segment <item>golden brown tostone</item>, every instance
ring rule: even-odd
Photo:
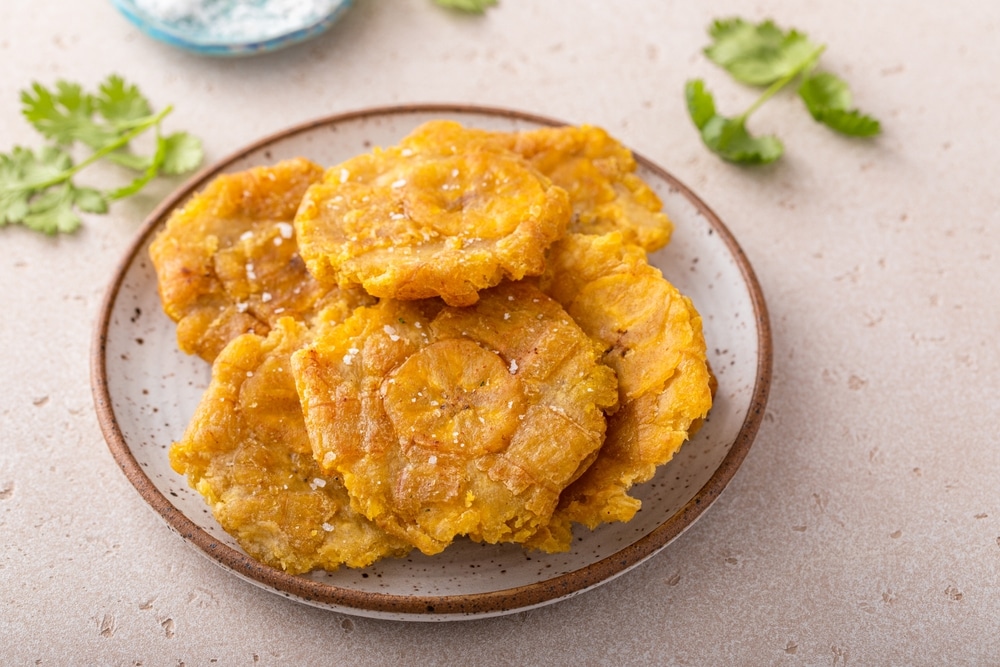
[[[618,399],[613,371],[599,362],[600,351],[557,304],[528,283],[507,283],[483,292],[475,307],[452,308],[429,302],[384,301],[373,307],[361,309],[340,326],[320,328],[314,343],[293,355],[293,368],[315,456],[324,470],[342,475],[356,509],[391,534],[405,538],[426,554],[439,553],[459,534],[490,543],[527,541],[548,520],[563,489],[594,459],[606,429],[603,411],[613,409]]]
[[[419,153],[458,154],[472,150],[513,151],[555,184],[567,191],[573,214],[567,232],[599,235],[618,231],[626,243],[637,245],[650,252],[660,249],[669,242],[674,225],[662,211],[662,202],[652,189],[636,174],[637,162],[629,150],[601,128],[587,125],[551,127],[509,133],[466,128],[453,121],[431,121],[413,131],[400,145],[401,149]]]
[[[647,260],[643,249],[623,243],[619,233],[600,236],[570,234],[553,248],[548,271],[542,281],[545,291],[564,306],[581,328],[604,346],[603,361],[617,373],[621,408],[608,418],[607,438],[594,464],[561,495],[559,507],[545,531],[541,531],[531,544],[550,552],[569,549],[573,521],[594,529],[600,523],[631,520],[641,503],[627,493],[633,485],[650,480],[658,467],[668,462],[706,416],[712,404],[712,390],[700,317],[689,299],[678,292]]]
[[[639,246],[650,252],[661,248],[669,242],[673,226],[662,210],[662,201],[636,173],[637,164],[631,152],[602,129],[585,125],[537,129],[514,134],[512,148],[554,183],[567,191],[574,211],[568,232],[600,235],[616,231],[621,233],[625,242]]]
[[[323,176],[321,167],[302,158],[218,177],[171,216],[166,227],[150,245],[150,255],[157,272],[160,294],[165,312],[178,323],[177,337],[180,349],[212,361],[228,342],[242,333],[252,332],[265,335],[281,316],[307,321],[323,308],[341,301],[346,309],[373,301],[359,290],[340,290],[321,286],[308,272],[298,250],[292,221],[305,190]]]
[[[567,195],[517,155],[496,145],[469,140],[457,150],[450,138],[467,132],[455,123],[433,123],[423,127],[396,146],[358,156],[329,169],[323,181],[308,190],[295,220],[300,246],[310,271],[323,283],[343,285],[359,284],[373,296],[405,300],[439,296],[450,305],[469,305],[475,302],[479,291],[499,283],[502,278],[518,279],[543,272],[545,249],[563,233],[571,215]]]
[[[338,477],[324,474],[313,458],[291,372],[289,356],[309,339],[305,326],[288,318],[279,320],[266,338],[248,333],[233,340],[214,361],[212,379],[184,436],[169,452],[173,469],[187,476],[192,486],[204,496],[219,523],[252,557],[293,574],[320,568],[335,570],[342,564],[362,568],[383,557],[404,555],[411,545],[388,535],[350,508],[348,493]]]

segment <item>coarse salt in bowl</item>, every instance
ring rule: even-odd
[[[119,12],[148,35],[167,44],[200,54],[218,56],[242,56],[269,52],[304,41],[325,32],[353,2],[353,0],[110,0]]]

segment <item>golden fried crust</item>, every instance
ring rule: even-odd
[[[411,549],[404,541],[391,537],[351,509],[349,497],[340,479],[323,473],[313,458],[291,372],[289,355],[308,338],[304,326],[287,318],[279,320],[266,338],[248,333],[235,339],[218,356],[213,367],[213,378],[182,440],[174,444],[170,451],[171,464],[178,473],[186,474],[192,486],[204,496],[222,527],[236,538],[244,550],[263,563],[297,574],[317,568],[332,570],[343,564],[362,568],[383,557],[402,555]]]
[[[464,127],[460,122],[448,120],[434,120],[425,123],[416,128],[400,142],[399,147],[402,151],[427,155],[458,155],[471,150],[485,149],[492,151],[509,151],[513,149],[516,135],[511,133]]]
[[[573,218],[568,229],[571,233],[602,234],[617,231],[621,233],[625,241],[651,251],[661,248],[669,242],[673,224],[662,211],[662,203],[646,183],[634,173],[637,166],[632,153],[600,128],[589,126],[548,128],[522,132],[514,135],[513,150],[523,156],[538,170],[568,192],[573,209]]]
[[[441,307],[433,302],[386,301],[358,311],[340,326],[320,328],[315,343],[293,355],[293,368],[313,449],[321,468],[343,476],[354,507],[391,534],[406,538],[426,554],[439,553],[459,534],[487,542],[524,542],[549,519],[561,492],[594,458],[607,428],[604,413],[617,403],[617,385],[613,371],[599,362],[600,350],[557,304],[528,283],[505,283],[483,292],[476,306],[464,308]]]
[[[358,290],[352,293],[321,286],[309,274],[299,253],[291,223],[305,190],[322,177],[322,168],[304,159],[296,159],[217,178],[168,219],[167,226],[151,244],[150,255],[157,272],[160,293],[166,313],[178,323],[178,344],[183,351],[198,354],[210,362],[232,338],[248,331],[264,335],[281,316],[308,319],[325,306],[343,299],[353,304],[372,302]]]
[[[301,249],[311,272],[322,282],[341,285],[358,284],[377,297],[408,300],[439,296],[449,305],[469,305],[475,302],[479,291],[499,283],[504,277],[518,279],[543,272],[545,249],[563,233],[571,215],[567,195],[517,155],[479,137],[488,135],[479,130],[467,130],[454,123],[438,123],[422,127],[398,146],[361,155],[330,169],[322,183],[309,188],[295,219]]]
[[[673,225],[663,212],[661,200],[636,173],[637,163],[630,151],[602,129],[592,126],[564,126],[510,133],[464,128],[453,121],[435,121],[426,124],[412,133],[400,146],[415,151],[441,151],[449,155],[472,149],[508,150],[520,155],[555,184],[567,191],[573,214],[567,232],[601,234],[619,231],[627,243],[637,245],[650,252],[661,248],[669,242]]]
[[[532,545],[551,552],[569,549],[571,521],[593,528],[603,522],[630,520],[641,503],[627,494],[631,486],[651,479],[657,467],[667,462],[699,425],[712,405],[712,392],[701,319],[688,298],[680,294],[655,268],[649,265],[641,248],[624,244],[619,233],[600,236],[570,234],[552,249],[549,269],[541,282],[546,292],[562,304],[584,331],[604,345],[603,361],[618,373],[620,409],[608,419],[607,438],[595,462],[562,495],[558,508],[548,528],[537,535]]]

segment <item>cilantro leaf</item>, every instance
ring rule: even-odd
[[[34,187],[39,184],[55,178],[64,171],[72,167],[72,159],[66,152],[56,147],[48,146],[35,153],[27,149],[15,149],[15,153],[20,153],[20,162],[23,187]]]
[[[0,155],[0,226],[12,223],[20,223],[28,211],[28,202],[31,190],[23,187],[25,180],[26,161],[35,159],[33,153],[26,149],[16,146],[9,155]]]
[[[811,113],[825,108],[848,109],[852,103],[852,97],[846,82],[832,74],[826,73],[817,73],[804,78],[798,89],[799,94],[805,102]]]
[[[879,134],[881,130],[879,121],[852,108],[852,97],[846,82],[832,74],[824,72],[807,76],[798,87],[798,93],[805,103],[807,108],[814,119],[837,131],[850,136],[867,137]]]
[[[23,115],[41,134],[61,145],[69,145],[78,140],[91,147],[98,146],[114,138],[115,132],[94,123],[91,117],[93,112],[93,99],[83,91],[79,85],[58,81],[54,91],[46,88],[37,83],[33,84],[30,91],[22,91],[21,98]]]
[[[31,200],[36,189],[35,185],[49,181],[61,173],[71,165],[71,159],[66,153],[55,147],[47,147],[37,154],[29,149],[16,146],[9,155],[0,155],[0,226],[10,223],[21,223],[29,213]]]
[[[149,103],[136,86],[127,83],[118,75],[110,75],[99,87],[97,95],[87,95],[79,85],[58,81],[54,91],[35,83],[30,91],[22,92],[22,111],[26,119],[45,136],[62,145],[69,145],[78,140],[95,151],[116,140],[132,129],[152,122],[154,117]],[[150,158],[133,155],[123,148],[108,159],[135,171],[143,171],[148,167]]]
[[[752,137],[746,129],[744,118],[731,119],[716,115],[701,132],[703,141],[712,151],[727,161],[745,164],[766,164],[777,160],[783,153],[784,148],[782,143],[777,137],[769,135],[761,137]]]
[[[186,173],[198,167],[203,159],[203,148],[200,140],[186,132],[176,132],[163,139],[165,152],[162,164],[162,172],[166,174],[175,175]]]
[[[710,149],[724,159],[745,164],[764,164],[778,159],[783,154],[783,143],[775,136],[755,137],[749,134],[746,127],[748,118],[789,83],[799,77],[798,92],[814,119],[843,134],[862,137],[873,136],[881,131],[880,122],[852,108],[851,95],[846,82],[829,73],[812,73],[825,46],[814,43],[803,33],[793,29],[785,31],[769,20],[754,24],[738,17],[713,21],[708,31],[713,41],[703,50],[707,57],[730,73],[738,82],[767,87],[758,98],[739,116],[728,118],[717,113],[713,99],[700,80],[688,82],[685,93],[688,111],[704,142]]]
[[[815,58],[820,47],[810,41],[806,35],[795,30],[784,32],[771,21],[764,21],[756,26],[737,18],[714,22],[708,31],[714,42],[705,49],[705,54],[739,81],[753,85],[768,85],[788,75],[799,71]]]
[[[876,119],[855,110],[828,109],[821,114],[821,122],[832,129],[845,135],[857,137],[871,137],[881,133],[881,123]]]
[[[137,88],[113,74],[100,84],[96,95],[87,94],[78,84],[58,81],[52,89],[36,83],[21,93],[22,112],[26,121],[53,143],[38,150],[16,147],[7,154],[0,153],[0,226],[19,224],[47,234],[72,232],[82,225],[77,212],[106,213],[109,200],[131,196],[160,174],[179,174],[198,167],[203,157],[200,141],[185,132],[174,133],[164,138],[160,132],[161,123],[172,107],[154,114],[148,101]],[[102,159],[142,173],[125,185],[107,192],[77,185],[72,181],[77,172]],[[129,141],[152,128],[156,134],[156,150],[153,156],[136,155],[129,150]],[[67,150],[78,141],[94,152],[75,165]]]
[[[471,13],[484,13],[486,9],[497,4],[497,0],[433,0],[438,5],[450,9]]]
[[[686,83],[685,96],[689,113],[695,125],[699,130],[703,130],[710,120],[717,115],[714,98],[705,88],[703,80],[693,80]]]
[[[29,228],[50,235],[73,232],[80,227],[81,221],[73,210],[74,190],[70,184],[66,183],[48,190],[30,202],[28,213],[24,216],[22,223]]]
[[[58,180],[72,165],[71,158],[63,151],[50,145],[37,153],[17,146],[9,155],[0,155],[0,226],[17,223],[47,234],[71,232],[80,227],[80,220],[74,212],[74,206],[86,212],[103,213],[107,211],[107,201],[100,192],[91,188],[78,188],[67,182],[48,184]]]
[[[128,84],[120,77],[116,75],[110,75],[99,87],[99,93],[94,100],[94,106],[99,114],[112,123],[135,121],[152,115],[152,109],[147,99],[141,94],[136,86]]]
[[[752,137],[745,128],[746,116],[728,118],[716,113],[713,95],[704,88],[704,83],[700,80],[688,81],[686,88],[686,96],[689,113],[700,133],[704,144],[715,153],[727,161],[745,164],[767,164],[777,159],[783,154],[783,144],[774,136]]]
[[[102,214],[107,212],[109,208],[107,198],[104,194],[97,190],[92,188],[74,188],[74,204],[83,212]]]

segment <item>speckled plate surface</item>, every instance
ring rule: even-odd
[[[332,26],[352,4],[354,0],[319,0],[309,3],[292,0],[257,0],[253,2],[239,2],[229,0],[111,0],[120,13],[143,32],[157,40],[194,53],[213,56],[245,56],[270,52],[299,43],[320,35]]]
[[[694,522],[721,493],[747,454],[760,422],[770,383],[771,339],[764,301],[749,263],[725,226],[694,194],[664,170],[640,157],[639,174],[657,191],[676,227],[671,244],[649,258],[691,299],[702,314],[710,361],[719,381],[716,402],[704,427],[652,481],[634,490],[644,505],[633,521],[603,526],[592,532],[579,528],[572,552],[553,555],[529,553],[514,545],[481,545],[459,540],[440,555],[385,560],[369,568],[291,576],[252,560],[216,523],[203,501],[169,465],[167,452],[172,441],[180,437],[211,375],[208,364],[177,351],[174,325],[162,312],[147,249],[171,211],[217,175],[300,155],[329,166],[375,146],[395,143],[418,124],[436,118],[451,118],[476,127],[511,131],[555,123],[551,120],[512,111],[460,106],[423,106],[373,109],[326,118],[289,129],[251,145],[201,172],[153,212],[127,252],[108,290],[95,331],[92,366],[93,390],[101,426],[115,460],[142,496],[175,532],[223,567],[260,587],[308,604],[354,614],[391,619],[429,621],[487,617],[516,612],[564,599],[599,585],[631,569],[660,550]]]

